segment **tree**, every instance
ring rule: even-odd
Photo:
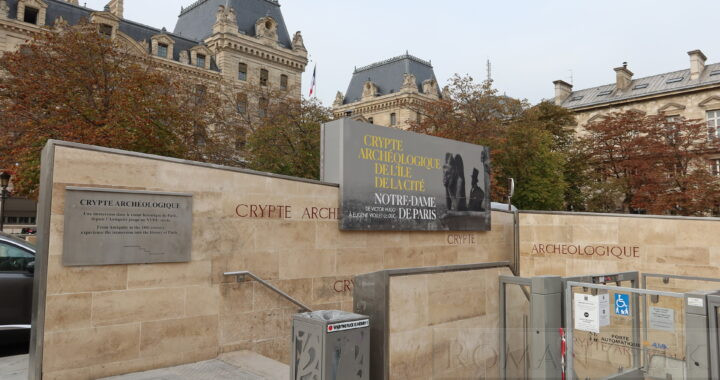
[[[299,101],[287,99],[283,102],[275,102],[269,105],[266,114],[259,125],[253,127],[247,137],[247,143],[245,149],[248,166],[252,169],[299,177],[314,179],[319,179],[320,155],[320,124],[330,121],[332,117],[331,111],[322,105],[315,99]]]
[[[506,201],[507,178],[515,178],[517,186],[513,201],[519,208],[545,210],[563,208],[565,192],[568,187],[564,179],[564,168],[567,162],[564,151],[572,142],[574,118],[569,111],[545,101],[531,108],[525,101],[498,94],[497,90],[493,89],[491,80],[477,85],[471,77],[456,75],[444,92],[441,100],[418,106],[417,110],[422,116],[421,121],[410,125],[413,131],[491,147],[493,169],[491,181],[492,191],[491,197],[497,201]]]
[[[705,155],[718,149],[717,140],[708,139],[707,126],[702,121],[679,118],[668,118],[663,115],[647,115],[635,110],[619,113],[612,113],[588,124],[585,128],[587,132],[580,140],[589,159],[590,175],[595,177],[594,185],[589,187],[588,206],[594,211],[649,212],[655,214],[703,215],[712,211],[720,201],[720,184],[716,177],[711,175]]]
[[[214,142],[212,108],[217,104],[208,85],[197,85],[190,81],[168,75],[143,61],[143,57],[133,53],[119,42],[99,34],[96,25],[81,24],[56,31],[46,31],[16,52],[6,53],[0,58],[0,150],[0,167],[18,166],[14,184],[17,193],[31,196],[36,193],[39,175],[39,153],[48,139],[57,139],[189,159],[204,159],[213,156]]]

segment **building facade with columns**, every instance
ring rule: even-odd
[[[420,107],[425,103],[435,101],[442,97],[431,62],[420,59],[409,54],[405,54],[400,56],[355,69],[349,85],[345,93],[339,91],[333,104],[333,113],[336,118],[351,117],[375,124],[395,128],[407,129],[412,121],[417,121],[421,118]]]
[[[616,79],[614,83],[575,91],[572,85],[562,80],[555,81],[555,103],[574,111],[581,131],[584,125],[612,112],[622,112],[630,110],[642,111],[648,114],[663,114],[669,117],[680,116],[690,119],[704,120],[707,124],[712,138],[720,138],[720,63],[706,64],[707,58],[700,49],[688,52],[690,66],[681,70],[634,79],[634,74],[626,64],[614,69]],[[720,176],[720,152],[707,156],[713,173]]]
[[[101,10],[95,10],[79,5],[78,0],[0,0],[0,53],[14,51],[41,33],[55,31],[67,25],[76,25],[84,20],[98,26],[98,31],[117,41],[145,63],[177,75],[182,75],[202,85],[217,84],[216,88],[229,92],[233,101],[244,102],[244,107],[236,104],[238,111],[252,109],[253,103],[257,106],[261,100],[247,97],[243,92],[250,84],[288,91],[289,96],[299,99],[301,95],[301,77],[308,62],[308,55],[301,33],[297,32],[291,37],[285,24],[278,0],[200,0],[181,10],[173,32],[144,25],[124,18],[124,0],[112,0]],[[35,210],[27,200],[12,198],[7,201],[5,220],[7,230],[14,232],[35,225]]]

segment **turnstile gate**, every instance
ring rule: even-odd
[[[573,277],[500,278],[500,329],[501,377],[509,379],[561,379],[565,373],[567,379],[720,379],[720,338],[718,324],[720,320],[720,292],[707,289],[720,288],[720,279],[656,274],[643,274],[641,288],[638,272]],[[645,289],[649,282],[654,287],[663,290]],[[564,338],[567,347],[561,346]]]

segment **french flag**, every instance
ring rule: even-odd
[[[315,92],[316,88],[316,75],[317,65],[315,65],[310,89],[309,96],[312,97]]]

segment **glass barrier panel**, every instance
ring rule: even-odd
[[[716,281],[708,280],[686,279],[670,278],[656,277],[646,277],[646,289],[682,293],[695,291],[716,290],[720,290],[720,278]]]
[[[579,379],[603,379],[631,371],[644,371],[646,378],[661,379],[684,379],[685,346],[684,325],[684,309],[683,298],[646,296],[631,292],[607,290],[596,290],[575,286],[571,295],[573,336],[573,370]]]
[[[477,270],[391,277],[389,293],[389,370],[391,379],[451,379],[496,378],[500,376],[499,367],[499,275],[512,275],[508,268],[490,268]]]
[[[505,363],[500,363],[505,367],[506,378],[511,379],[529,379],[528,343],[528,329],[529,325],[530,303],[528,298],[530,291],[528,286],[513,284],[506,284],[506,299],[505,322],[506,329],[505,354]]]

